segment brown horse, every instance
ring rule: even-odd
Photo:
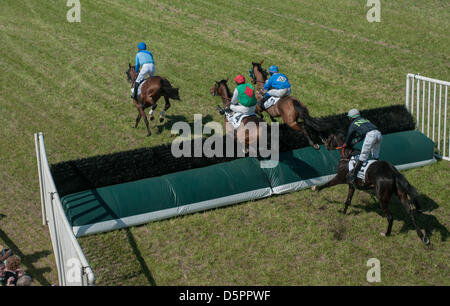
[[[355,188],[367,190],[373,189],[382,209],[387,216],[388,224],[387,232],[381,234],[384,236],[390,236],[393,223],[393,218],[390,212],[388,205],[393,194],[397,195],[409,216],[418,235],[427,246],[430,242],[429,238],[423,234],[416,224],[415,215],[416,211],[421,213],[421,209],[418,200],[419,196],[414,187],[410,185],[406,178],[390,163],[386,161],[376,161],[371,164],[366,171],[365,181],[358,179],[355,187],[349,178],[349,162],[352,155],[359,152],[349,148],[343,148],[341,151],[341,159],[338,165],[338,171],[336,176],[329,182],[321,186],[313,186],[311,190],[317,191],[340,184],[347,184],[349,187],[347,198],[343,212],[345,215],[351,203]],[[328,150],[339,148],[344,142],[344,134],[331,134],[325,142],[325,146]],[[414,206],[412,209],[408,202],[408,195]]]
[[[249,148],[255,148],[258,140],[260,136],[260,123],[265,121],[260,119],[255,115],[243,118],[239,127],[240,128],[234,129],[225,116],[225,124],[227,133],[232,133],[237,140],[244,146],[244,152],[247,153],[249,152]],[[222,97],[223,109],[227,109],[230,105],[232,96],[230,91],[227,85],[227,80],[222,80],[217,82],[210,90],[211,95],[216,96]]]
[[[305,124],[313,129],[317,129],[314,121],[310,116],[307,108],[304,104],[294,97],[291,96],[287,96],[280,99],[277,103],[266,110],[270,117],[272,122],[274,122],[276,117],[281,117],[284,123],[288,125],[292,129],[303,134],[306,138],[310,146],[319,151],[320,146],[314,143],[310,137],[308,132],[305,127]],[[252,81],[257,87],[256,95],[258,102],[263,98],[262,91],[268,76],[268,72],[261,67],[263,61],[259,63],[252,62],[253,67],[250,71],[250,76],[252,77]],[[257,105],[256,110],[262,119],[262,109],[261,108]],[[303,120],[303,124],[298,122],[299,118]]]
[[[170,82],[165,78],[158,76],[153,76],[144,82],[141,88],[141,94],[136,97],[133,101],[138,111],[138,115],[136,121],[135,127],[136,129],[142,117],[143,118],[148,132],[147,136],[151,136],[151,133],[145,111],[146,107],[151,107],[149,114],[152,121],[154,120],[153,111],[156,109],[158,100],[163,96],[165,100],[165,105],[164,109],[160,114],[160,122],[163,122],[165,113],[171,106],[169,99],[180,100],[178,88],[173,88]],[[131,88],[134,88],[134,84],[137,78],[137,74],[134,67],[129,64],[129,68],[126,72],[127,78],[131,84]]]

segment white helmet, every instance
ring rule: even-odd
[[[348,112],[347,117],[348,117],[352,119],[359,117],[360,117],[360,114],[358,110],[356,109],[352,109]]]

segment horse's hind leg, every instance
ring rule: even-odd
[[[314,144],[314,143],[310,137],[304,125],[294,121],[295,122],[290,122],[286,123],[289,127],[295,131],[302,133],[306,138],[310,146],[311,146],[315,149],[319,151],[320,147],[318,144]]]
[[[397,195],[408,214],[412,221],[414,227],[419,237],[425,244],[429,244],[430,242],[429,238],[423,235],[422,231],[419,228],[416,223],[415,217],[414,214],[415,212],[408,203],[407,198],[407,194],[404,192],[397,191]]]
[[[165,112],[169,109],[171,105],[168,97],[164,96],[165,102],[165,106],[163,110],[162,112],[161,110],[160,117],[160,122],[161,124],[164,120],[165,116]]]

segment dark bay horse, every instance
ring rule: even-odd
[[[152,121],[154,120],[153,111],[156,109],[158,100],[163,96],[165,100],[165,105],[164,109],[160,114],[160,122],[163,122],[165,113],[171,106],[169,99],[180,100],[178,88],[174,88],[167,79],[159,76],[154,76],[144,81],[141,90],[141,94],[135,99],[133,101],[138,111],[138,115],[136,121],[135,127],[136,129],[142,117],[143,118],[148,132],[147,136],[151,135],[148,121],[145,112],[145,108],[151,107],[149,114]],[[128,65],[130,66],[126,72],[127,78],[131,84],[131,88],[134,88],[134,84],[137,77],[137,74],[135,70],[135,66]]]
[[[310,116],[307,107],[300,101],[294,97],[290,96],[287,96],[282,98],[274,105],[265,110],[269,115],[273,123],[276,117],[281,117],[284,123],[288,125],[292,129],[303,134],[306,138],[310,146],[319,151],[320,146],[312,141],[307,130],[306,129],[305,124],[311,128],[318,130],[320,129]],[[260,101],[263,97],[261,93],[268,76],[267,71],[262,68],[262,62],[258,63],[252,62],[253,68],[249,71],[254,85],[255,83],[257,88],[256,92],[257,100]],[[262,119],[262,110],[258,105],[256,109]],[[301,123],[297,122],[300,118],[303,122]]]
[[[254,149],[260,136],[260,124],[263,120],[254,115],[243,118],[240,125],[238,129],[234,129],[225,116],[225,121],[226,131],[234,136],[244,147],[244,152],[247,153],[254,143]],[[215,96],[219,96],[222,98],[223,108],[224,109],[228,108],[231,103],[231,99],[232,95],[227,85],[227,80],[216,81],[216,82],[210,90],[211,95]]]
[[[384,236],[390,236],[393,223],[393,219],[388,206],[392,195],[396,194],[411,219],[417,233],[423,242],[428,245],[430,242],[429,238],[418,228],[415,218],[416,211],[421,213],[421,209],[418,200],[419,196],[414,187],[410,185],[406,178],[390,163],[386,161],[376,161],[371,164],[366,171],[365,182],[358,178],[356,187],[353,185],[348,177],[349,171],[348,167],[351,156],[358,151],[349,148],[341,149],[341,158],[338,167],[337,175],[329,182],[321,186],[313,186],[311,190],[317,191],[340,184],[347,184],[349,189],[343,213],[346,214],[348,208],[351,203],[355,188],[368,190],[372,189],[379,202],[382,209],[387,216],[388,224],[387,232],[381,234]],[[339,148],[344,142],[344,134],[331,134],[325,142],[325,145],[328,150]],[[408,195],[414,207],[412,209],[408,202]]]

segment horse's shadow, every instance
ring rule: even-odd
[[[421,228],[425,230],[426,234],[430,237],[437,231],[441,233],[441,241],[446,241],[449,234],[448,229],[434,216],[428,213],[440,207],[434,200],[423,194],[419,195],[419,202],[423,213],[416,213],[416,219],[417,225]],[[415,230],[410,219],[398,198],[392,196],[389,207],[394,220],[403,221],[403,225],[400,232],[406,232],[410,230]],[[352,205],[353,207],[361,209],[367,212],[374,212],[382,217],[386,217],[380,206],[378,201],[374,196],[364,201],[365,205]]]
[[[157,134],[161,134],[163,131],[168,130],[172,130],[172,126],[177,122],[182,122],[187,123],[190,127],[192,134],[194,130],[194,126],[195,122],[193,121],[188,121],[186,117],[182,115],[166,115],[163,123],[159,124],[156,126],[157,130]],[[209,122],[213,121],[213,117],[209,114],[202,117],[202,125],[204,125],[208,123]],[[158,120],[160,119],[156,119],[154,120]]]

